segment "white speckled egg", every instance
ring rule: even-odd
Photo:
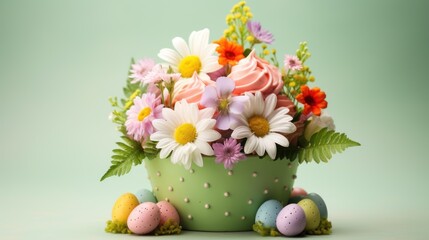
[[[279,201],[275,200],[269,200],[265,202],[259,207],[259,208],[256,214],[255,221],[256,222],[260,221],[264,226],[264,227],[271,228],[275,228],[276,226],[276,220],[278,213],[282,210],[283,206],[282,205]]]
[[[160,211],[160,225],[162,225],[170,219],[180,225],[180,218],[178,213],[174,206],[170,203],[166,201],[162,201],[155,204],[159,207]]]
[[[302,199],[298,204],[304,211],[306,218],[306,225],[305,230],[313,230],[317,228],[319,226],[320,222],[320,213],[317,206],[312,200],[308,199]]]
[[[277,217],[276,221],[276,225],[279,232],[286,236],[294,236],[298,235],[302,232],[304,231],[306,224],[306,219],[304,211],[298,204],[289,204],[281,210]]]
[[[324,201],[321,196],[316,193],[309,193],[305,198],[311,199],[317,206],[319,210],[320,214],[320,217],[323,219],[327,219],[328,215],[328,212],[327,207]]]
[[[138,234],[146,234],[151,232],[159,225],[160,219],[160,211],[158,207],[155,203],[150,202],[142,203],[135,208],[133,210],[129,216],[127,222],[128,227],[133,233]]]
[[[135,194],[138,199],[140,203],[149,202],[151,202],[156,203],[157,201],[151,190],[145,189],[140,189],[140,190],[135,193],[137,194]]]

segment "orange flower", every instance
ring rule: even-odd
[[[310,90],[308,86],[305,85],[301,86],[301,93],[296,96],[296,100],[301,103],[305,105],[304,106],[303,114],[308,115],[311,111],[315,116],[320,116],[321,112],[321,109],[326,108],[328,103],[325,100],[326,96],[325,92],[321,91],[320,88],[316,87],[311,89]]]
[[[213,42],[219,44],[219,45],[216,49],[220,56],[218,62],[220,62],[218,63],[224,66],[228,64],[231,66],[237,65],[238,61],[244,58],[243,51],[244,51],[242,46],[234,42],[229,42],[226,38],[222,38]]]

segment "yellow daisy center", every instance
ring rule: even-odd
[[[139,121],[143,121],[147,116],[151,114],[151,109],[148,107],[146,107],[144,108],[140,111],[138,115],[138,119]]]
[[[262,116],[256,115],[248,119],[249,127],[252,132],[258,137],[262,137],[268,134],[270,129],[268,120]]]
[[[182,77],[187,78],[191,78],[194,73],[195,72],[199,73],[201,69],[201,62],[199,57],[194,55],[190,55],[185,57],[180,61],[178,68],[179,72],[181,73]]]
[[[196,129],[193,124],[188,123],[184,123],[175,129],[174,136],[175,141],[180,144],[183,145],[188,144],[186,143],[192,142],[196,139],[197,135],[197,133]]]

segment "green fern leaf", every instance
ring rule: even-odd
[[[118,148],[113,150],[114,155],[112,156],[111,165],[110,167],[100,180],[101,181],[109,177],[114,176],[119,176],[129,173],[133,165],[135,166],[141,164],[144,158],[145,158],[145,154],[140,144],[132,140],[125,136],[121,136],[123,142],[117,142]]]
[[[360,146],[360,144],[348,138],[345,133],[340,133],[324,128],[312,136],[307,146],[299,149],[298,154],[298,159],[300,163],[305,162],[303,161],[309,162],[314,161],[318,163],[323,162],[327,162],[331,159],[333,154],[343,152],[346,148],[356,146]]]

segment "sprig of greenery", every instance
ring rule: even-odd
[[[127,136],[121,136],[123,142],[119,142],[115,143],[120,147],[113,150],[114,155],[112,156],[111,165],[110,167],[100,180],[101,181],[109,177],[114,176],[119,176],[129,173],[133,165],[135,166],[141,164],[146,155],[141,146],[141,144],[128,138]]]
[[[315,78],[312,74],[312,72],[308,65],[304,63],[311,57],[311,53],[308,51],[307,42],[301,42],[298,49],[296,51],[296,55],[301,62],[302,66],[301,70],[293,71],[289,69],[288,71],[283,73],[284,89],[285,93],[287,94],[290,99],[294,101],[295,105],[298,103],[295,98],[300,92],[300,86],[305,85],[309,82],[314,82]]]
[[[308,162],[314,161],[318,163],[322,161],[323,162],[327,162],[332,158],[332,154],[343,152],[346,148],[356,146],[360,146],[360,143],[354,141],[350,139],[343,133],[339,133],[332,130],[328,130],[327,128],[322,128],[318,133],[313,134],[307,146],[298,150],[298,160],[300,164],[305,161]]]
[[[277,228],[268,228],[264,226],[262,222],[258,221],[256,223],[252,225],[252,227],[253,231],[257,232],[259,235],[264,236],[273,236],[271,237],[281,236],[281,234],[275,229]]]

